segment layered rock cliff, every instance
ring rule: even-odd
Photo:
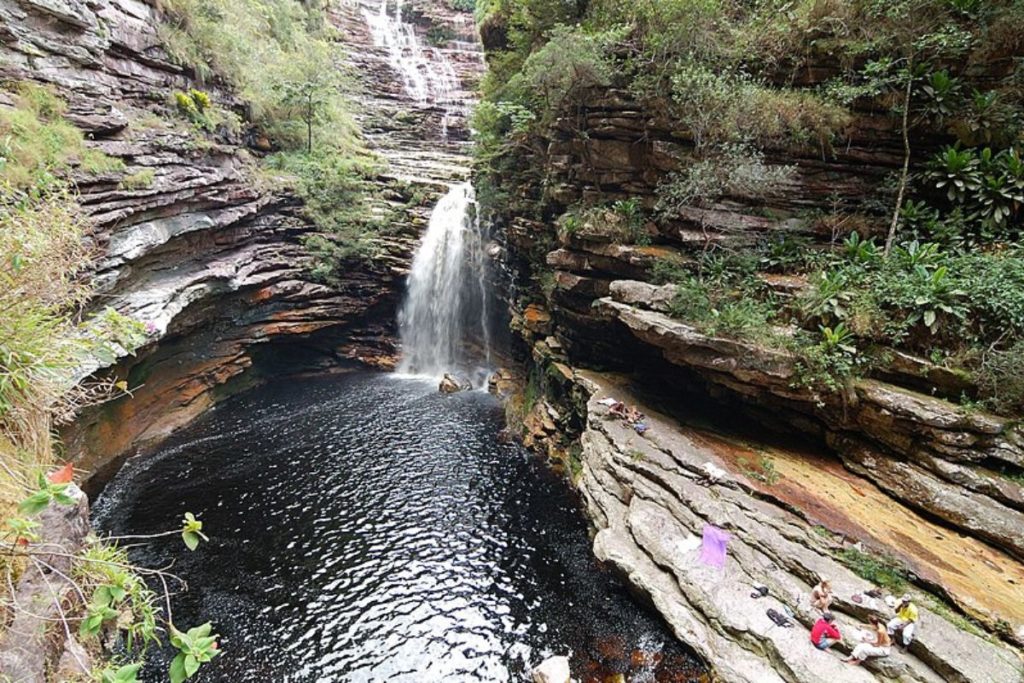
[[[311,257],[302,240],[315,232],[293,190],[260,168],[262,140],[246,132],[199,133],[173,111],[171,93],[197,86],[193,74],[172,62],[161,44],[159,9],[151,3],[115,0],[110,2],[7,2],[1,5],[0,77],[9,81],[33,81],[51,85],[69,104],[68,118],[88,134],[90,145],[124,162],[125,172],[75,177],[81,206],[91,219],[98,256],[94,278],[99,283],[97,305],[108,305],[146,325],[149,342],[112,371],[127,381],[132,395],[82,415],[67,435],[67,446],[84,470],[101,473],[138,444],[157,440],[210,407],[219,397],[259,380],[261,367],[292,371],[350,362],[388,366],[395,351],[395,312],[404,275],[431,202],[412,199],[409,194],[434,195],[450,181],[466,176],[465,94],[483,69],[470,16],[446,11],[419,18],[421,35],[434,22],[450,24],[448,47],[426,48],[424,57],[453,64],[451,101],[435,104],[416,99],[404,86],[392,52],[370,28],[378,3],[343,2],[331,8],[329,19],[336,26],[357,81],[355,110],[370,151],[382,159],[380,206],[366,205],[362,211],[398,210],[399,221],[377,247],[378,258],[345,263],[338,284],[328,285],[309,276]],[[215,101],[245,117],[246,107],[226,88],[203,84]]]
[[[785,424],[828,443],[849,467],[910,505],[1022,556],[1019,531],[1024,523],[1024,490],[1018,482],[999,474],[1002,467],[1019,468],[1023,462],[1020,436],[1013,420],[972,410],[943,399],[970,388],[964,377],[911,354],[893,351],[887,364],[871,378],[858,381],[848,392],[817,392],[797,383],[796,357],[776,348],[711,336],[666,315],[676,291],[672,285],[659,287],[634,280],[650,279],[651,268],[659,259],[678,258],[687,241],[723,238],[750,240],[760,231],[794,230],[790,221],[759,217],[741,204],[723,203],[711,209],[692,209],[702,230],[686,222],[659,227],[660,246],[618,245],[599,225],[593,233],[569,236],[544,256],[546,266],[554,270],[554,285],[549,304],[521,309],[519,326],[530,345],[546,345],[552,335],[560,355],[582,363],[625,368],[653,362],[687,369],[712,397],[746,407],[754,419],[763,419],[776,429]],[[546,161],[559,205],[592,192],[611,197],[652,196],[657,179],[679,162],[681,132],[671,133],[642,111],[613,95],[588,106],[587,134],[571,141],[554,138],[546,148]],[[879,129],[885,122],[869,118],[851,134],[851,144],[827,162],[797,155],[782,158],[799,170],[789,189],[772,209],[793,214],[802,205],[827,209],[829,193],[843,190],[855,200],[870,194],[862,178],[881,175],[897,160]],[[514,218],[508,237],[526,263],[540,236],[553,234],[554,226]],[[773,283],[781,294],[807,285],[798,278],[777,277]],[[642,353],[625,359],[615,349],[626,343]],[[860,135],[872,135],[873,147],[858,150]],[[540,315],[543,325],[530,324]]]
[[[574,379],[588,395],[579,486],[598,531],[594,541],[595,554],[626,574],[651,599],[682,639],[697,648],[724,681],[867,681],[879,678],[906,681],[1019,681],[1023,669],[1017,653],[1000,643],[961,630],[925,605],[918,636],[909,649],[868,663],[865,669],[852,667],[809,646],[806,632],[819,616],[808,599],[814,583],[829,577],[835,590],[839,629],[847,638],[843,651],[857,644],[857,624],[871,615],[889,618],[884,602],[865,595],[874,587],[835,559],[838,540],[807,519],[834,506],[833,525],[844,512],[854,519],[856,512],[828,499],[836,491],[824,491],[826,481],[837,473],[815,473],[812,465],[801,499],[774,486],[752,486],[736,452],[755,456],[755,450],[691,428],[680,429],[677,421],[646,406],[620,380],[582,371]],[[878,492],[866,491],[862,511],[881,515],[897,513],[903,542],[918,537],[946,559],[920,560],[921,572],[951,586],[970,571],[979,580],[1006,581],[1008,573],[1020,577],[1020,568],[978,545],[883,505]],[[701,536],[707,525],[729,530],[728,560],[721,569],[701,561]],[[643,407],[647,429],[642,436],[600,402],[610,396]],[[1009,604],[996,605],[992,595],[978,593],[975,608],[1000,610],[1007,615],[1017,610]],[[796,628],[780,628],[767,615],[768,608],[795,614]],[[798,475],[781,454],[774,453],[782,479],[795,481]],[[768,597],[753,599],[751,589],[759,585],[768,586]],[[993,573],[979,558],[1002,565]]]
[[[509,133],[516,142],[493,216],[504,223],[514,278],[513,320],[535,392],[547,393],[526,416],[527,442],[567,463],[597,529],[594,552],[622,570],[652,599],[683,639],[695,644],[726,680],[860,680],[866,676],[805,652],[806,630],[779,631],[765,616],[766,603],[749,600],[750,585],[762,583],[808,627],[812,618],[803,598],[818,579],[833,578],[843,583],[841,610],[861,619],[887,609],[866,610],[848,598],[870,587],[852,573],[862,553],[886,558],[923,591],[939,596],[926,621],[938,641],[915,643],[909,657],[887,660],[869,669],[879,678],[905,680],[1018,680],[1022,672],[1018,651],[994,641],[1024,644],[1024,614],[1020,614],[1024,493],[1018,473],[1024,453],[1017,422],[957,401],[975,389],[967,375],[898,348],[876,350],[883,359],[869,374],[827,391],[802,380],[799,358],[782,345],[714,334],[673,314],[680,289],[659,283],[656,270],[665,264],[696,269],[701,252],[728,251],[796,237],[824,249],[853,230],[878,234],[881,187],[898,172],[904,158],[899,119],[883,108],[854,108],[841,145],[832,148],[776,145],[763,148],[765,168],[787,168],[781,188],[765,198],[733,191],[713,201],[684,202],[670,219],[653,211],[671,174],[691,167],[697,155],[694,131],[668,116],[669,99],[640,101],[629,90],[588,89],[549,126]],[[695,546],[705,523],[720,526],[734,536],[729,565],[720,574],[700,564]],[[614,399],[639,406],[654,430],[640,435],[610,415],[597,399]],[[791,301],[809,286],[806,276],[763,273],[757,275],[779,300]],[[823,84],[842,68],[826,62],[785,77],[795,87]],[[947,139],[914,132],[911,166],[918,169]],[[617,200],[646,211],[644,222],[623,240],[623,220],[607,208]],[[985,642],[955,632],[967,624],[963,613],[983,626]],[[504,57],[505,35],[499,25],[488,46]],[[722,482],[706,475],[707,464],[729,474]],[[998,60],[985,67],[995,74],[1006,66]],[[770,333],[785,337],[794,331],[780,327]],[[578,207],[606,207],[582,214]]]

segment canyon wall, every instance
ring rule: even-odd
[[[711,240],[754,241],[762,234],[802,233],[827,243],[829,221],[799,219],[810,208],[826,215],[837,194],[846,207],[869,201],[880,179],[899,165],[897,123],[889,116],[863,114],[851,130],[848,144],[829,153],[826,161],[811,153],[774,151],[775,163],[795,165],[796,173],[782,193],[763,204],[732,197],[709,208],[694,207],[677,222],[648,227],[658,232],[655,246],[617,244],[612,227],[595,224],[558,242],[555,225],[514,217],[508,227],[509,240],[528,271],[546,267],[554,272],[554,286],[549,301],[520,300],[515,325],[537,354],[602,367],[673,366],[687,370],[711,397],[748,408],[751,416],[779,429],[784,425],[828,443],[846,465],[909,504],[1023,557],[1024,487],[999,472],[1024,466],[1024,442],[1014,420],[974,410],[948,400],[972,389],[969,380],[960,374],[903,351],[887,350],[888,363],[842,392],[816,391],[798,383],[795,356],[759,343],[712,337],[666,314],[675,292],[673,284],[660,287],[644,282],[658,259],[686,260],[685,247]],[[584,135],[558,135],[544,144],[543,162],[555,212],[586,196],[653,198],[656,184],[687,155],[686,131],[677,130],[617,93],[596,95],[586,106]],[[797,276],[764,276],[782,298],[791,297],[808,283]],[[552,246],[537,265],[536,245],[545,240]],[[917,147],[922,157],[939,144],[935,140]],[[625,347],[637,350],[628,356],[616,350]]]
[[[1019,652],[994,642],[1024,643],[1024,616],[1014,606],[1020,599],[1024,487],[1014,473],[1024,464],[1024,442],[1016,419],[989,413],[958,401],[975,390],[968,376],[893,347],[873,350],[885,359],[868,374],[830,391],[801,381],[798,356],[776,345],[709,334],[671,314],[678,286],[658,284],[658,263],[691,264],[703,249],[740,247],[797,236],[824,247],[856,228],[864,235],[885,235],[885,180],[897,175],[904,159],[899,120],[886,110],[856,109],[841,145],[767,148],[763,156],[768,168],[793,167],[780,190],[769,197],[734,195],[681,209],[675,218],[645,221],[642,240],[623,240],[621,218],[596,211],[567,231],[565,217],[575,207],[631,200],[650,211],[658,201],[657,187],[695,155],[693,133],[667,118],[665,102],[639,102],[623,89],[592,90],[547,131],[528,140],[493,214],[504,225],[515,282],[511,316],[533,386],[546,397],[528,405],[525,427],[527,443],[567,464],[596,527],[595,551],[649,596],[685,641],[695,645],[726,680],[863,680],[1017,680],[1021,675]],[[988,628],[984,645],[949,627],[939,606],[926,620],[940,641],[956,643],[949,658],[935,658],[928,643],[916,642],[907,656],[876,662],[869,674],[802,657],[807,632],[780,633],[764,615],[765,607],[790,608],[807,627],[814,620],[804,597],[820,578],[841,578],[845,613],[864,619],[887,609],[865,610],[848,599],[869,587],[848,569],[863,552],[878,553],[906,569],[911,582]],[[699,539],[706,523],[731,533],[730,564],[723,573],[700,566]],[[806,276],[759,274],[781,301],[790,301],[809,286]],[[911,167],[916,170],[948,140],[940,136],[914,135]],[[606,409],[612,399],[640,407],[648,431],[634,430]],[[786,78],[797,86],[819,84],[836,71],[826,63]],[[750,585],[768,584],[779,604],[747,602]],[[972,664],[973,652],[988,653]]]
[[[309,276],[311,257],[302,240],[316,232],[295,193],[259,166],[267,144],[252,131],[203,133],[175,114],[172,92],[196,87],[205,89],[216,103],[246,118],[246,104],[217,82],[199,84],[192,73],[172,62],[162,45],[157,6],[136,0],[66,1],[4,0],[0,5],[0,79],[50,84],[68,103],[68,118],[87,134],[89,145],[125,162],[125,172],[75,177],[81,208],[90,217],[98,256],[94,274],[97,306],[109,306],[147,325],[148,342],[111,371],[127,381],[131,395],[85,412],[64,437],[78,467],[104,478],[135,446],[156,440],[203,412],[223,396],[260,380],[262,368],[275,372],[331,368],[351,362],[388,367],[395,356],[395,314],[405,274],[432,201],[449,182],[466,177],[467,128],[465,103],[483,68],[471,16],[440,7],[415,17],[421,35],[435,22],[449,27],[447,45],[423,50],[428,60],[445,53],[457,84],[446,103],[415,100],[404,87],[392,53],[373,36],[368,17],[379,12],[380,4],[348,0],[331,7],[329,17],[348,56],[354,113],[364,132],[366,147],[381,159],[379,205],[361,207],[366,212],[398,209],[398,221],[377,244],[378,257],[343,264],[337,284],[328,285]],[[152,181],[140,187],[124,179],[150,175]]]

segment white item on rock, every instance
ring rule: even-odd
[[[568,657],[562,656],[552,656],[542,662],[542,663],[532,670],[532,677],[533,683],[570,683],[570,670]]]
[[[701,467],[701,468],[709,480],[714,483],[717,483],[727,478],[728,474],[726,471],[711,462],[705,462]]]

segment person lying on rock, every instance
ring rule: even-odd
[[[891,640],[887,629],[877,617],[869,616],[869,624],[872,632],[871,640],[857,644],[849,657],[843,660],[850,664],[859,665],[869,658],[879,658],[889,656],[891,648]]]
[[[828,610],[833,600],[833,596],[830,581],[826,579],[822,579],[812,590],[811,597],[811,603],[812,607],[822,612],[824,612]]]
[[[894,635],[898,629],[902,632],[902,638],[898,639],[902,644],[904,648],[909,647],[913,639],[919,617],[918,608],[913,604],[910,594],[905,594],[901,598],[896,607],[896,617],[889,621],[887,625],[887,631],[890,636]]]
[[[834,623],[834,616],[830,611],[825,611],[812,628],[810,635],[811,641],[818,650],[826,650],[843,638]]]
[[[627,406],[623,403],[617,401],[609,406],[609,414],[613,415],[629,423],[635,425],[643,422],[644,416],[635,406]]]

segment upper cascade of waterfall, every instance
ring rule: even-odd
[[[474,190],[468,182],[451,187],[434,208],[423,240],[416,252],[409,277],[406,296],[399,314],[399,325],[403,355],[397,370],[401,373],[439,377],[446,373],[455,373],[478,387],[486,377],[491,351],[485,245],[476,210]]]
[[[403,0],[396,0],[393,14],[389,13],[388,0],[381,0],[378,10],[363,9],[364,15],[372,33],[375,44],[387,49],[389,65],[400,74],[405,92],[420,105],[435,105],[443,108],[442,132],[447,138],[447,127],[452,114],[468,114],[468,105],[461,95],[461,83],[450,59],[441,49],[422,46],[413,24],[403,20]]]

